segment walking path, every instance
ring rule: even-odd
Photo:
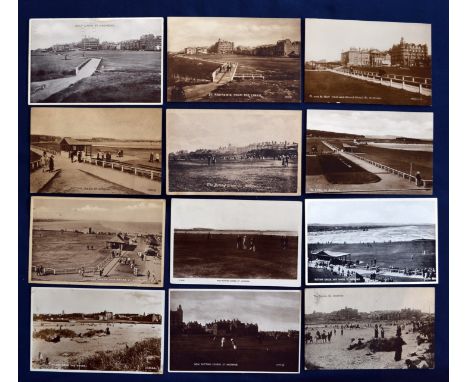
[[[116,267],[119,262],[119,257],[114,257],[104,268],[102,274],[102,276],[106,276]]]
[[[31,103],[35,103],[43,101],[50,97],[50,96],[59,92],[63,90],[76,83],[82,79],[92,76],[98,67],[102,60],[101,58],[91,58],[79,71],[75,76],[68,77],[49,80],[36,82],[31,83],[31,85],[39,89],[30,95],[30,99]]]
[[[356,157],[352,154],[341,151],[335,146],[325,141],[322,141],[323,144],[346,159],[369,172],[377,175],[381,180],[375,183],[359,184],[329,184],[328,189],[334,189],[338,192],[392,192],[398,193],[399,192],[431,193],[431,189],[421,187],[417,187],[415,183],[394,174]],[[314,179],[310,179],[310,184],[307,185],[307,188],[317,189],[318,185],[314,183]]]
[[[161,182],[156,180],[151,180],[147,178],[111,169],[85,163],[71,162],[69,158],[63,155],[54,155],[55,166],[56,170],[52,173],[48,172],[43,172],[39,169],[31,173],[30,180],[30,192],[35,193],[41,192],[46,193],[94,193],[117,194],[125,194],[129,195],[141,193],[146,194],[161,194]],[[30,149],[42,155],[39,149],[32,148]]]
[[[226,72],[222,72],[217,74],[214,81],[206,84],[202,84],[189,86],[184,88],[185,95],[187,100],[194,101],[201,99],[218,88],[232,81],[236,72],[238,67],[238,63],[234,63],[232,71]]]

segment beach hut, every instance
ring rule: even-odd
[[[119,249],[120,251],[125,250],[125,249],[128,245],[128,239],[126,239],[123,235],[119,234],[117,234],[110,239],[106,241],[106,247],[108,248],[115,249]]]
[[[60,150],[68,153],[80,151],[84,153],[85,156],[91,156],[92,154],[92,143],[81,140],[77,140],[72,138],[66,137],[64,137],[60,142]]]
[[[310,251],[308,258],[309,261],[318,260],[327,261],[333,264],[338,264],[347,262],[351,260],[351,254],[346,252],[339,252],[327,250],[322,250],[314,252]]]
[[[343,150],[344,152],[348,152],[353,153],[357,151],[358,147],[358,146],[348,144],[344,143],[341,145],[343,146]]]

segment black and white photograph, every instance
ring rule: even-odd
[[[294,110],[217,110],[169,109],[166,113],[166,155],[167,193],[174,195],[212,194],[229,195],[246,194],[259,195],[300,195],[301,180],[302,112]]]
[[[395,22],[321,19],[305,19],[305,71],[304,102],[398,105],[430,106],[432,102],[432,65],[431,24]]]
[[[30,19],[29,62],[29,104],[35,104],[162,104],[163,34],[163,18],[86,18],[80,19],[69,18],[65,19]]]
[[[407,284],[436,284],[438,280],[437,267],[437,198],[402,199],[332,199],[306,200],[305,207],[306,211],[306,284]]]
[[[304,362],[305,370],[333,370],[352,369],[356,370],[375,369],[433,369],[435,365],[435,289],[419,287],[378,288],[368,287],[366,288],[337,288],[305,289],[304,322]]]
[[[101,285],[147,287],[163,287],[163,280],[165,205],[165,201],[160,199],[143,199],[52,197],[42,197],[34,196],[31,201],[29,282],[33,283],[89,285]]]
[[[393,112],[371,111],[319,110],[307,110],[306,193],[382,194],[431,195],[433,187],[433,114],[426,112]]]
[[[74,108],[32,107],[31,113],[30,156],[30,193],[85,194],[161,195],[161,149],[162,111],[158,108]]]
[[[301,267],[301,239],[302,203],[293,201],[195,199],[171,199],[171,282],[177,284],[240,285],[299,287],[300,283]]]
[[[301,20],[284,18],[240,18],[218,17],[168,17],[167,100],[173,102],[278,102],[289,103],[300,102],[301,92]]]
[[[301,291],[251,290],[222,290],[172,289],[169,293],[170,316],[168,368],[170,372],[269,373],[299,373],[299,367],[301,316]]]
[[[142,291],[115,289],[38,288],[34,286],[31,290],[31,356],[30,371],[119,373],[162,374],[163,367],[164,343],[165,291]]]

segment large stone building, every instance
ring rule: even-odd
[[[139,42],[139,49],[143,50],[152,51],[160,51],[161,49],[161,36],[155,36],[152,34],[145,34],[140,37]]]
[[[427,44],[419,44],[409,43],[405,42],[404,38],[402,37],[399,43],[392,46],[390,50],[391,59],[391,63],[393,66],[414,67],[423,67],[430,66],[430,61]]]
[[[80,45],[81,49],[86,50],[98,50],[100,47],[98,38],[90,37],[84,37],[81,41],[79,45]]]
[[[365,49],[358,49],[353,47],[346,51],[341,53],[341,64],[345,66],[370,66],[370,54],[369,50]]]
[[[183,330],[185,325],[183,319],[183,310],[181,306],[182,305],[179,305],[176,310],[170,310],[170,327],[171,333],[181,333]]]
[[[221,54],[232,54],[234,51],[234,42],[226,41],[227,40],[218,39],[218,40],[214,45],[210,47],[209,51],[212,53]]]

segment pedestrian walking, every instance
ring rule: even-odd
[[[52,154],[49,159],[49,172],[53,172],[54,170],[54,157]]]

